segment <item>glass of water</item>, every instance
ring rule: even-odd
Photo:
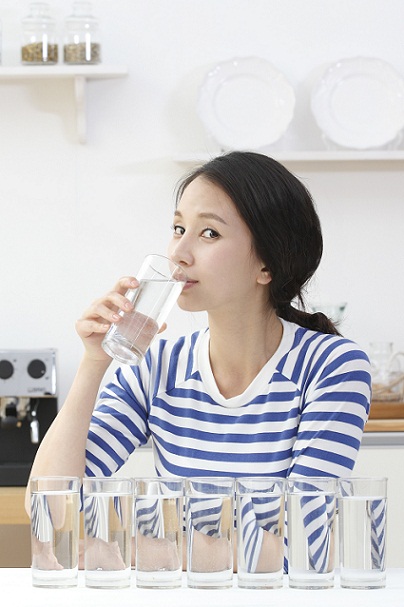
[[[325,477],[293,477],[286,480],[286,499],[288,550],[288,565],[289,587],[307,589],[322,589],[334,587],[335,557],[335,530],[337,482],[335,478]]]
[[[237,558],[238,562],[237,571],[238,586],[244,588],[280,588],[283,584],[284,548],[284,479],[268,477],[248,477],[236,479],[237,544]]]
[[[76,477],[34,477],[30,480],[31,502],[31,529],[32,581],[34,586],[43,587],[63,588],[77,585],[78,574],[79,538],[80,478]]]
[[[133,304],[134,308],[128,312],[119,311],[120,321],[111,325],[102,343],[103,349],[112,357],[122,364],[137,364],[142,361],[145,354],[178,298],[187,281],[187,276],[181,267],[169,259],[161,255],[148,255],[137,274],[138,288],[128,290],[125,295]]]
[[[179,478],[159,478],[135,479],[135,518],[136,540],[136,586],[143,588],[179,588],[182,583],[183,510],[184,480]]]
[[[226,477],[186,478],[186,528],[187,550],[187,586],[194,588],[230,588],[233,583],[233,540],[234,518],[234,480]]]
[[[349,478],[339,480],[338,508],[339,516],[340,583],[342,587],[366,589],[386,587],[386,531],[387,509],[387,478]]]
[[[84,553],[85,583],[87,587],[98,588],[120,588],[130,586],[131,578],[131,558],[133,498],[133,484],[130,479],[120,478],[99,478],[93,477],[83,479],[84,540]]]

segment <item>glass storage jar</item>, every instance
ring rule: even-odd
[[[58,61],[58,49],[55,20],[51,17],[50,10],[48,3],[38,2],[30,3],[30,11],[27,17],[22,19],[23,41],[21,52],[22,64],[29,65],[56,64]]]
[[[396,401],[403,400],[404,396],[404,368],[403,364],[404,358],[404,352],[396,352],[394,351],[392,342],[372,342],[370,346],[369,358],[371,363],[372,385],[372,399],[375,401]]]
[[[96,64],[101,62],[101,48],[98,29],[99,27],[98,21],[92,14],[92,7],[91,2],[73,2],[72,14],[65,19],[64,63],[69,64]]]

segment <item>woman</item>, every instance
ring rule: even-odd
[[[119,321],[118,310],[130,310],[132,305],[125,297],[125,291],[138,285],[134,277],[123,277],[112,291],[92,304],[77,324],[77,329],[86,349],[67,400],[39,448],[31,473],[38,475],[110,475],[122,466],[132,451],[152,437],[156,474],[181,476],[202,475],[342,476],[349,474],[354,465],[369,409],[370,391],[369,361],[363,351],[350,341],[341,337],[332,322],[321,313],[309,314],[296,307],[303,304],[302,291],[317,268],[322,255],[321,227],[310,195],[302,183],[277,162],[259,153],[234,152],[218,157],[192,173],[179,186],[169,256],[184,268],[189,279],[177,303],[184,311],[208,311],[208,328],[177,340],[156,340],[139,366],[118,368],[114,381],[104,388],[93,413],[99,387],[110,360],[100,345],[111,323]]]

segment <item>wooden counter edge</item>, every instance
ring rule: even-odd
[[[397,419],[369,419],[366,424],[364,430],[366,432],[404,432],[404,419],[399,418]]]

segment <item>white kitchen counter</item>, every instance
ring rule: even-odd
[[[374,607],[387,606],[402,607],[404,594],[404,569],[392,569],[387,571],[387,588],[375,590],[351,590],[340,588],[337,575],[335,588],[324,590],[303,590],[289,589],[286,575],[283,588],[274,590],[249,590],[237,588],[235,579],[233,589],[207,590],[198,590],[186,588],[184,575],[183,588],[170,590],[149,590],[135,588],[135,573],[133,572],[132,587],[118,590],[98,590],[84,587],[83,572],[79,572],[79,587],[67,589],[42,589],[32,587],[30,569],[15,569],[1,568],[0,573],[1,604],[14,607],[110,607],[115,604],[121,607],[155,607],[163,602],[164,607],[219,607],[266,607],[273,605],[280,607],[294,605],[317,607],[349,607]]]

